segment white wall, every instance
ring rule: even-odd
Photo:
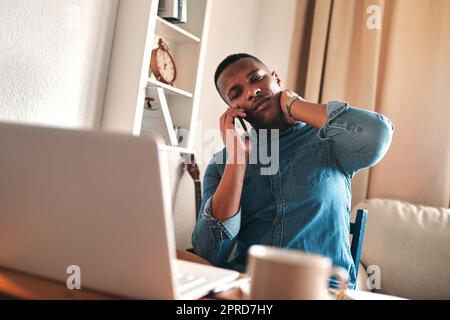
[[[108,67],[118,0],[0,0],[0,120],[66,127],[95,128],[99,126],[100,122]]]
[[[285,87],[289,87],[288,78],[291,73],[297,74],[297,70],[290,70],[291,54],[291,49],[294,32],[297,0],[262,0],[260,7],[260,18],[258,22],[258,30],[256,36],[255,51],[258,56],[271,70],[275,70],[282,81]]]

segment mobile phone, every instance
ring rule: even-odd
[[[242,130],[240,130],[237,128],[238,133],[241,135],[244,134],[248,134],[248,130],[246,125],[243,119],[239,117],[237,117],[239,121],[241,129]],[[244,132],[238,132],[241,131],[242,131]],[[235,124],[236,126],[236,123]]]

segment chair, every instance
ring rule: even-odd
[[[352,235],[351,248],[351,254],[355,265],[356,277],[357,279],[359,269],[359,265],[362,248],[365,229],[366,225],[367,215],[368,214],[367,210],[361,209],[357,209],[356,217],[354,223],[350,223],[350,234]]]

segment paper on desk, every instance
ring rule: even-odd
[[[388,295],[384,294],[380,294],[366,291],[354,290],[346,290],[345,295],[345,299],[343,300],[407,300],[407,299],[395,296]]]

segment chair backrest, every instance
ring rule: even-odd
[[[367,215],[368,214],[367,210],[361,209],[357,209],[356,217],[354,223],[350,223],[350,234],[352,235],[351,248],[351,254],[355,264],[356,274],[356,278],[358,275],[359,265],[362,248],[365,229],[366,225]]]

